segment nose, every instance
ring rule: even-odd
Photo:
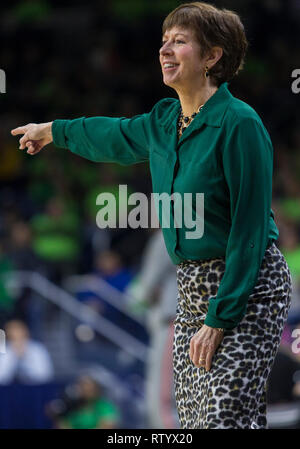
[[[160,56],[162,56],[172,54],[172,49],[168,43],[167,42],[163,45],[162,46],[159,51]]]

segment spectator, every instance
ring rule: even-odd
[[[121,292],[123,292],[132,279],[132,274],[130,269],[126,268],[123,264],[120,256],[117,252],[110,250],[105,250],[95,255],[94,270],[94,275],[107,282],[111,286]],[[101,294],[97,294],[89,290],[89,286],[87,284],[86,288],[81,290],[77,295],[80,300],[91,306],[102,315],[106,318],[121,326],[123,325],[120,321],[121,317],[114,307],[109,304],[104,298],[101,298]]]
[[[0,384],[5,385],[13,383],[32,384],[38,384],[50,381],[53,377],[54,373],[51,359],[46,348],[42,343],[32,340],[27,327],[24,322],[17,320],[11,320],[6,323],[5,328],[7,344],[6,347],[6,353],[0,355]]]
[[[33,232],[33,248],[37,256],[42,260],[49,271],[51,280],[54,282],[60,283],[63,276],[72,275],[76,267],[77,260],[79,253],[79,242],[78,238],[79,224],[77,215],[68,209],[64,201],[58,197],[53,197],[48,202],[44,213],[35,215],[31,220],[31,224]]]
[[[10,237],[8,254],[14,265],[15,270],[36,271],[42,274],[46,275],[41,263],[41,261],[34,252],[32,248],[32,232],[30,227],[25,221],[19,220],[12,223],[10,230]],[[42,330],[42,323],[45,313],[45,303],[43,299],[32,291],[28,286],[23,286],[15,297],[15,305],[13,313],[14,317],[26,322],[29,327],[31,333],[35,338],[40,339]]]
[[[10,244],[9,255],[14,264],[16,270],[20,270],[41,271],[41,262],[32,249],[32,232],[30,226],[24,221],[19,220],[13,223],[10,232]]]
[[[60,413],[56,405],[57,401],[48,405],[48,414],[52,415],[57,428],[64,429],[115,429],[119,421],[119,412],[116,406],[102,395],[102,390],[99,384],[91,376],[85,375],[80,377],[76,385],[68,389],[69,393],[65,393],[64,397],[59,403]]]

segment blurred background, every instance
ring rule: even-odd
[[[175,92],[163,85],[158,58],[163,18],[174,8],[184,2],[173,0],[109,0],[87,1],[11,0],[0,4],[0,68],[6,72],[6,93],[0,95],[0,326],[6,333],[6,354],[0,354],[0,428],[177,428],[178,424],[172,385],[172,335],[177,293],[175,270],[166,253],[160,230],[150,229],[99,229],[96,225],[96,196],[103,191],[117,194],[119,184],[128,184],[128,192],[142,192],[150,197],[151,181],[147,164],[137,164],[129,167],[93,163],[51,145],[34,158],[18,149],[17,139],[10,136],[10,130],[22,124],[100,115],[130,117],[148,111],[163,97],[175,97]],[[292,71],[300,67],[299,46],[300,0],[214,0],[214,5],[235,10],[241,15],[250,44],[245,68],[229,86],[232,93],[252,106],[261,116],[274,144],[273,210],[280,235],[277,244],[287,259],[293,278],[293,294],[292,305],[280,347],[268,385],[268,415],[270,428],[300,428],[300,355],[292,350],[293,330],[300,327],[300,139],[299,96],[291,92]]]

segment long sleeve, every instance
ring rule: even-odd
[[[267,247],[272,194],[273,148],[268,134],[258,117],[244,117],[240,119],[236,118],[222,154],[224,174],[229,189],[231,226],[226,249],[225,261],[226,267],[216,296],[210,300],[208,311],[205,322],[208,326],[232,329],[241,321],[246,312],[248,299],[254,289],[264,254]]]
[[[54,120],[52,126],[53,142],[57,147],[68,148],[71,152],[95,162],[116,162],[122,165],[127,165],[149,160],[148,138],[146,134],[145,123],[150,114],[142,114],[129,119],[124,118],[104,117],[93,117],[87,118],[83,117],[72,120]]]

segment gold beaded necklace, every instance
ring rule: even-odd
[[[178,138],[180,138],[185,130],[190,124],[192,121],[201,110],[203,108],[204,104],[202,104],[198,109],[198,111],[193,113],[191,116],[183,116],[182,107],[178,120]]]

